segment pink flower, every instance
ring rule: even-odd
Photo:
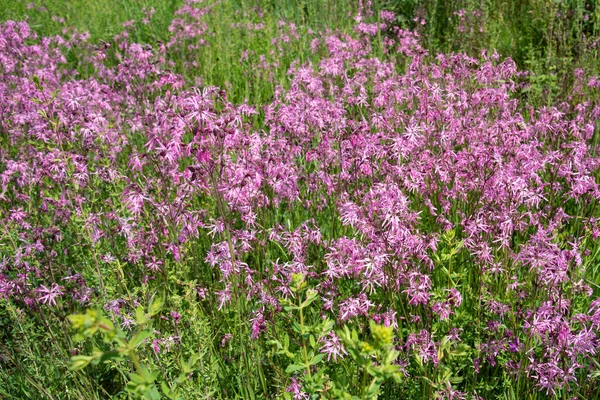
[[[224,348],[229,341],[233,338],[233,335],[230,333],[228,333],[224,335],[221,342],[221,347],[223,347]]]
[[[330,332],[326,337],[320,340],[324,343],[320,349],[321,353],[327,354],[327,361],[330,361],[331,357],[337,362],[338,357],[342,359],[348,354],[337,336],[334,332]]]
[[[291,378],[292,383],[286,388],[286,392],[290,393],[293,395],[293,399],[296,400],[305,400],[310,399],[310,395],[302,390],[302,388],[300,384],[296,378]]]
[[[259,310],[254,313],[254,315],[251,320],[252,324],[252,328],[251,339],[255,340],[259,337],[260,333],[266,330],[266,326],[265,321],[263,314],[263,310]]]
[[[43,285],[36,289],[37,293],[40,295],[37,300],[42,302],[44,304],[56,305],[56,299],[64,294],[63,291],[63,287],[62,287],[54,283],[49,288]]]

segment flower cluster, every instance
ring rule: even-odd
[[[580,100],[536,109],[518,101],[521,77],[514,62],[484,55],[476,59],[463,54],[431,55],[419,45],[419,35],[395,27],[392,12],[361,16],[352,35],[329,32],[311,43],[319,60],[289,63],[286,82],[266,104],[231,103],[224,89],[190,82],[171,68],[175,54],[191,54],[212,41],[203,17],[212,11],[188,0],[170,26],[171,41],[153,46],[135,43],[121,33],[112,47],[92,45],[86,35],[37,37],[25,21],[0,24],[0,299],[32,314],[64,311],[96,304],[110,310],[113,320],[127,327],[147,292],[167,289],[178,302],[197,303],[212,317],[236,322],[212,327],[215,346],[230,363],[239,339],[232,331],[242,323],[252,343],[262,343],[290,325],[282,302],[296,298],[294,276],[302,274],[324,304],[318,311],[338,324],[364,326],[371,318],[395,331],[407,380],[419,375],[428,365],[454,367],[475,378],[511,376],[521,390],[535,387],[547,394],[594,392],[586,377],[597,367],[600,327],[597,257],[600,232],[598,126],[600,107],[592,98],[597,78],[581,77]],[[152,342],[157,354],[197,333],[194,314],[173,307],[164,319],[164,339]],[[295,24],[280,23],[281,36],[264,55],[245,51],[239,59],[266,70],[281,68],[275,61],[290,42],[299,38]],[[346,350],[333,330],[319,348],[331,364],[348,362]],[[438,392],[479,394],[477,388],[446,379]],[[297,375],[278,387],[297,398],[308,398]],[[67,52],[80,51],[86,76],[67,63]],[[459,344],[469,349],[460,369],[451,356]],[[261,25],[239,25],[234,28],[258,31]]]

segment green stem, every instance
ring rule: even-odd
[[[137,372],[140,376],[144,376],[142,368],[136,353],[135,350],[130,350],[129,353],[129,355],[134,365]]]
[[[308,358],[308,354],[305,339],[303,334],[302,337],[302,347],[305,365],[305,368],[309,379],[312,379],[311,371],[310,370],[310,366]],[[303,331],[304,331],[304,325],[303,308],[301,305],[301,298],[302,297],[298,296],[299,300],[299,309],[300,325]]]

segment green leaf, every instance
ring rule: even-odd
[[[317,291],[313,289],[309,289],[307,292],[307,297],[305,301],[300,305],[300,308],[304,308],[309,306],[318,296],[318,292]]]
[[[171,390],[165,382],[161,382],[161,388],[164,393],[169,397],[171,397]]]
[[[152,385],[146,393],[146,397],[150,399],[151,400],[160,400],[161,397],[159,392],[155,385]]]
[[[199,360],[199,356],[196,354],[192,354],[188,360],[189,361],[184,362],[182,357],[181,362],[182,368],[184,373],[187,374],[193,371],[193,367],[197,362]]]
[[[389,350],[385,356],[383,361],[385,365],[386,364],[390,364],[393,363],[400,354],[398,351],[394,350]]]
[[[370,385],[365,393],[365,398],[370,399],[377,399],[378,395],[379,395],[381,382],[379,379],[374,379]]]
[[[311,366],[317,364],[323,360],[326,354],[320,353],[316,355],[311,359],[310,364]]]
[[[246,387],[249,399],[250,400],[255,400],[255,394],[253,389],[250,384],[247,384]]]
[[[175,381],[176,384],[180,384],[186,381],[187,379],[187,375],[183,373],[180,373]]]
[[[305,328],[297,322],[296,321],[292,321],[291,325],[293,330],[300,334],[304,334],[305,330]]]
[[[453,350],[449,352],[451,356],[456,357],[463,357],[468,355],[468,351],[470,348],[468,345],[461,343]]]
[[[157,374],[153,374],[150,370],[143,365],[141,365],[141,369],[143,378],[144,378],[146,383],[153,383],[158,375]]]
[[[312,348],[316,348],[316,342],[314,336],[311,334],[309,337],[309,341]]]
[[[305,366],[297,364],[291,364],[286,368],[285,372],[289,374],[290,374],[297,371],[304,370],[305,368]]]
[[[93,356],[89,356],[77,355],[79,356],[75,356],[71,357],[71,365],[69,366],[69,370],[76,371],[76,370],[80,370],[86,367],[94,358]]]
[[[130,373],[129,375],[131,382],[132,383],[136,385],[143,384],[146,382],[143,376],[140,375],[135,373]]]
[[[129,341],[128,346],[130,349],[134,349],[138,346],[147,338],[153,335],[153,332],[148,330],[143,330],[139,332]]]
[[[121,356],[119,352],[115,350],[111,350],[113,351],[104,352],[98,360],[98,362],[104,362],[108,360],[116,358],[120,358]]]
[[[145,313],[143,308],[140,304],[136,309],[136,321],[138,325],[143,325],[147,323],[150,319],[148,317]]]
[[[395,373],[399,371],[399,366],[394,364],[390,364],[392,365],[386,365],[382,367],[382,371],[385,376],[387,377],[391,376]]]
[[[284,348],[287,349],[289,348],[290,338],[289,340],[289,335],[286,333],[284,336]]]
[[[148,315],[153,316],[160,312],[164,304],[164,300],[162,296],[158,297],[153,297],[148,308]]]
[[[136,392],[137,394],[140,389],[144,389],[144,385],[142,384],[135,383],[134,381],[129,381],[128,383],[127,381],[126,389],[127,391],[135,394]]]
[[[454,240],[455,236],[455,231],[452,229],[445,231],[444,235],[444,238],[447,243],[451,243]]]
[[[322,332],[325,334],[323,335],[324,337],[326,333],[327,335],[333,329],[334,325],[334,322],[330,319],[328,318],[323,321]]]

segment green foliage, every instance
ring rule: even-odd
[[[289,363],[284,371],[289,377],[304,372],[302,379],[304,389],[311,393],[320,393],[326,390],[327,377],[326,368],[322,368],[325,355],[319,351],[322,340],[333,330],[334,322],[327,318],[323,319],[315,318],[315,313],[306,313],[313,309],[312,305],[318,298],[318,292],[312,289],[307,289],[307,283],[303,274],[294,274],[291,286],[292,290],[298,298],[297,304],[287,299],[281,299],[281,303],[288,314],[293,318],[297,315],[298,319],[292,319],[291,326],[291,331],[283,333],[283,341],[276,339],[270,340],[269,344],[274,347],[273,354],[286,357]],[[309,315],[313,318],[307,319]]]
[[[592,75],[598,73],[598,35],[600,31],[600,8],[595,0],[566,0],[562,1],[542,0],[410,0],[396,1],[380,0],[375,2],[377,7],[394,10],[399,14],[398,21],[409,29],[416,29],[421,35],[430,50],[435,53],[463,52],[476,57],[484,50],[491,54],[495,50],[503,57],[511,57],[521,70],[531,71],[525,82],[529,84],[523,88],[522,96],[532,105],[549,104],[569,96],[574,85],[574,70],[581,67]]]
[[[464,52],[476,57],[484,50],[491,54],[495,49],[502,57],[512,57],[520,69],[530,71],[520,95],[533,105],[549,104],[569,96],[575,83],[574,70],[581,67],[591,75],[599,72],[598,38],[600,22],[600,9],[594,1],[586,0],[551,1],[547,0],[405,0],[399,1],[379,0],[374,2],[374,10],[394,10],[397,14],[397,22],[405,28],[417,30],[431,53]],[[265,103],[272,95],[275,84],[285,83],[285,74],[292,60],[315,60],[309,45],[312,38],[308,29],[319,32],[351,29],[353,20],[347,17],[357,10],[351,2],[335,2],[328,0],[306,0],[298,2],[255,0],[206,1],[211,7],[210,18],[205,19],[209,26],[208,44],[197,50],[194,60],[198,67],[190,68],[183,63],[184,54],[180,54],[176,71],[182,72],[192,80],[200,75],[205,83],[228,89],[229,98],[239,103],[247,99],[255,104]],[[116,0],[76,1],[46,0],[29,9],[25,1],[0,0],[0,20],[29,18],[33,28],[42,35],[59,34],[64,27],[76,27],[79,32],[90,32],[93,42],[110,41],[123,30],[123,22],[135,21],[134,27],[128,29],[131,40],[153,45],[168,38],[168,28],[176,10],[184,3],[180,0],[139,0],[123,3]],[[274,76],[268,76],[253,66],[252,57],[266,56],[269,63],[274,62],[267,53],[271,42],[280,34],[276,23],[281,20],[294,22],[299,28],[300,39],[288,45]],[[252,10],[262,10],[266,24],[265,30],[250,36],[231,27],[236,24],[255,23],[258,15]],[[144,17],[143,8],[156,10],[149,24],[140,23]],[[244,50],[256,54],[243,61],[241,57]],[[65,23],[55,20],[52,16],[63,18]],[[76,53],[69,58],[76,63]]]
[[[403,376],[398,365],[394,363],[400,354],[393,346],[394,336],[392,327],[386,327],[370,321],[370,325],[371,341],[365,341],[359,340],[359,335],[355,329],[350,330],[346,325],[338,334],[343,341],[350,355],[354,361],[362,371],[362,380],[361,384],[358,388],[358,396],[354,395],[347,391],[347,387],[342,387],[338,384],[335,392],[340,398],[347,399],[377,399],[381,392],[381,386],[385,381],[389,379],[399,383],[403,381]]]
[[[129,339],[121,329],[116,326],[98,310],[88,309],[85,314],[77,314],[68,316],[73,328],[77,333],[74,340],[81,341],[100,333],[105,344],[116,345],[114,349],[105,351],[95,348],[90,356],[78,355],[72,356],[70,370],[81,370],[91,363],[95,365],[113,359],[118,362],[128,359],[134,364],[136,372],[129,373],[130,380],[125,388],[136,397],[154,400],[160,398],[155,382],[157,375],[149,371],[145,366],[140,363],[137,353],[137,348],[145,341],[153,336],[151,317],[157,314],[162,306],[163,300],[155,298],[150,304],[146,313],[141,305],[136,308],[136,318],[137,332]]]
[[[112,347],[104,351],[94,347],[91,355],[76,355],[71,357],[70,370],[75,371],[82,369],[91,364],[96,365],[110,360],[118,364],[124,364],[130,360],[134,367],[134,371],[127,373],[129,380],[126,385],[126,390],[135,398],[153,400],[162,398],[157,386],[158,373],[149,371],[151,370],[140,362],[138,353],[141,345],[146,344],[154,337],[154,330],[152,326],[152,318],[160,312],[164,303],[164,297],[153,297],[146,311],[141,305],[137,307],[135,313],[137,331],[129,338],[123,330],[115,326],[100,310],[88,309],[85,314],[75,314],[68,317],[76,333],[73,339],[80,341],[91,338],[96,334],[100,334],[104,343]],[[187,381],[188,377],[196,371],[195,366],[200,357],[193,353],[186,361],[182,356],[179,360],[180,372],[178,377],[171,382],[161,380],[160,387],[164,396],[172,400],[180,400],[184,398],[179,386]]]
[[[119,240],[94,241],[85,224],[87,217],[101,211],[105,202],[120,204],[120,188],[106,189],[102,180],[92,174],[90,180],[99,197],[86,199],[87,214],[74,215],[60,228],[65,241],[57,246],[59,264],[81,266],[86,281],[102,288],[98,300],[125,298],[124,310],[136,316],[130,331],[118,328],[117,317],[108,318],[100,308],[90,308],[81,315],[61,304],[53,311],[29,311],[0,298],[0,398],[98,399],[105,398],[190,399],[292,397],[285,389],[294,379],[314,398],[372,399],[377,398],[426,398],[433,393],[461,385],[515,399],[514,388],[502,388],[502,378],[487,370],[481,382],[464,382],[464,376],[474,368],[470,361],[479,350],[449,338],[450,323],[430,317],[421,323],[430,325],[440,344],[435,368],[416,355],[417,369],[408,372],[421,380],[407,383],[394,346],[418,329],[402,321],[396,339],[391,328],[363,320],[341,327],[330,319],[321,317],[322,302],[306,274],[294,274],[292,283],[293,297],[279,299],[289,318],[270,327],[263,338],[251,340],[250,312],[261,305],[245,301],[243,293],[235,293],[230,308],[217,315],[215,297],[200,298],[201,283],[216,282],[215,272],[202,261],[212,241],[205,233],[185,248],[179,262],[166,254],[160,255],[165,261],[154,282],[139,283],[146,276],[143,268],[120,258],[104,261],[97,258],[98,254],[126,254]],[[458,51],[477,55],[484,49],[514,58],[520,67],[533,72],[525,80],[519,95],[531,105],[548,104],[568,99],[575,82],[574,69],[583,67],[590,75],[599,70],[597,45],[600,8],[592,1],[502,0],[474,1],[416,0],[394,1],[375,1],[375,9],[395,9],[401,26],[419,31],[430,53]],[[287,86],[287,70],[294,60],[319,62],[319,53],[310,51],[310,41],[327,30],[350,32],[355,3],[326,0],[280,1],[228,0],[216,1],[207,23],[211,34],[206,45],[193,54],[174,54],[174,69],[191,81],[201,76],[204,84],[226,88],[230,100],[262,105],[272,98],[276,85]],[[89,31],[94,43],[111,42],[126,21],[137,21],[129,31],[131,40],[154,45],[167,38],[169,25],[181,1],[155,0],[118,1],[114,0],[82,1],[47,0],[30,10],[23,1],[0,0],[0,20],[28,18],[34,29],[41,35],[59,34],[63,28],[73,26],[81,32]],[[440,232],[440,243],[435,254],[434,286],[440,299],[446,296],[445,288],[457,287],[465,299],[453,322],[464,329],[463,341],[480,345],[485,339],[474,318],[484,312],[479,294],[468,291],[473,287],[500,287],[506,283],[466,267],[461,231]],[[277,57],[269,58],[270,43],[279,35],[278,20],[296,23],[300,38],[287,45]],[[312,210],[287,210],[271,208],[265,218],[294,228],[312,214]],[[291,259],[278,242],[265,239],[265,251],[251,255],[254,265],[270,265],[275,259]],[[593,249],[582,265],[592,282],[600,286],[598,260],[600,247],[589,234],[581,247]],[[331,205],[326,205],[316,217],[326,239],[338,238],[340,227]],[[342,361],[328,360],[321,350],[324,340],[335,331],[350,356]],[[157,353],[150,345],[160,331],[177,332],[178,340],[169,352]],[[252,36],[231,28],[233,24],[256,23],[258,6],[264,11],[266,29]],[[198,198],[198,208],[229,219],[216,199]],[[168,319],[164,309],[185,310],[180,326]],[[19,237],[12,228],[2,227],[0,243],[9,243]],[[157,10],[150,24],[142,24],[142,7],[153,7]],[[81,55],[72,53],[67,60],[86,74]],[[385,382],[406,383],[404,393],[392,393]],[[263,55],[273,74],[253,67]],[[392,293],[398,310],[408,308],[402,297]],[[309,249],[309,259],[322,264],[322,254]],[[60,120],[42,112],[49,125],[58,128]],[[48,191],[44,195],[57,201],[62,194]],[[499,329],[509,329],[515,321],[507,321]],[[243,61],[240,56],[248,50],[254,53]],[[149,297],[158,288],[162,288],[161,296]],[[12,250],[6,245],[0,252],[8,255]],[[51,19],[53,15],[66,19],[64,23]],[[466,9],[465,19],[454,13]],[[66,332],[75,329],[74,342]],[[535,291],[533,282],[523,290]],[[354,288],[349,285],[341,289],[348,293]],[[227,333],[232,336],[229,342],[222,340]],[[589,377],[595,384],[598,373]],[[135,304],[143,300],[148,307]],[[35,143],[41,149],[47,144]]]

